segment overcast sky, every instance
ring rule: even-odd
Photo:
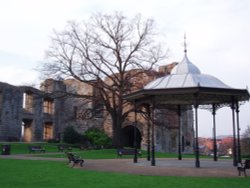
[[[107,13],[111,13],[115,11],[121,11],[126,16],[131,17],[138,13],[142,14],[144,18],[152,18],[156,21],[157,29],[165,42],[166,46],[170,51],[166,64],[176,61],[180,61],[183,56],[183,36],[185,32],[187,36],[188,52],[188,57],[203,73],[215,76],[231,87],[244,89],[250,85],[250,2],[249,0],[136,0],[34,0],[0,0],[0,81],[16,85],[34,83],[38,83],[38,73],[32,69],[36,68],[39,62],[44,61],[44,52],[48,47],[53,29],[61,31],[69,20],[79,20],[88,19],[92,14],[98,12]],[[226,134],[232,134],[231,111],[227,108],[218,111],[217,120],[217,132],[219,135]],[[199,120],[200,127],[199,136],[212,136],[212,117],[209,111],[199,110],[200,115]],[[240,108],[241,112],[240,116],[241,132],[244,132],[247,125],[250,125],[250,104],[248,102]]]

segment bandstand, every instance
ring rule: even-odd
[[[238,89],[228,86],[218,79],[210,75],[202,74],[198,67],[197,67],[187,58],[187,51],[185,48],[184,53],[184,57],[182,61],[172,69],[171,74],[156,79],[149,83],[141,90],[125,95],[125,99],[134,104],[135,109],[143,108],[147,110],[151,127],[149,131],[151,131],[150,147],[151,155],[150,159],[152,167],[156,165],[155,152],[155,110],[164,108],[167,109],[174,109],[178,115],[178,125],[179,129],[178,138],[178,159],[182,160],[181,145],[181,119],[182,111],[192,107],[194,111],[194,143],[195,163],[195,167],[200,167],[199,144],[198,137],[199,133],[198,112],[198,108],[205,108],[211,110],[213,118],[213,141],[214,161],[217,161],[216,130],[216,112],[219,108],[228,107],[232,109],[233,151],[233,165],[236,166],[241,160],[240,140],[239,109],[240,105],[249,100],[249,93],[247,89]],[[138,110],[135,110],[135,129],[137,124],[137,116]],[[135,151],[134,162],[137,163],[137,156]],[[135,150],[137,150],[136,145],[138,144],[134,143]]]

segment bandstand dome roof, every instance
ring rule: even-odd
[[[196,67],[193,63],[188,60],[187,54],[185,54],[183,60],[177,65],[172,69],[171,74],[165,76],[152,81],[143,88],[146,89],[159,89],[176,88],[180,88],[195,87],[199,86],[200,87],[224,88],[231,88],[218,79],[212,76],[204,74],[201,74],[201,72],[198,67]]]
[[[223,104],[221,105],[230,104],[234,101],[245,101],[249,100],[249,93],[247,89],[236,89],[229,86],[224,83],[217,78],[213,76],[205,74],[202,74],[198,67],[193,64],[188,58],[185,50],[184,59],[183,57],[182,61],[173,68],[170,74],[156,79],[152,81],[145,86],[141,90],[125,95],[124,98],[129,101],[146,101],[153,98],[156,103],[163,104],[189,104],[191,105],[197,103],[201,105],[214,104]]]

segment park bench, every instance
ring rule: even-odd
[[[45,153],[46,150],[44,150],[46,149],[41,146],[37,145],[38,146],[28,146],[29,153],[40,152],[41,154],[41,152]]]
[[[238,167],[237,167],[239,174],[240,177],[242,172],[243,172],[246,177],[246,169],[250,169],[250,159],[246,159],[244,163],[238,163]]]
[[[121,149],[117,149],[117,156],[121,158],[123,155],[135,155],[135,149],[119,148]],[[140,156],[141,156],[141,153],[138,149],[137,151],[137,155]]]
[[[73,168],[76,164],[80,164],[81,168],[83,165],[84,161],[81,157],[74,154],[70,152],[66,152],[67,158],[68,156],[69,163],[67,164],[71,164],[72,162],[72,166]]]
[[[67,151],[72,151],[72,147],[71,147],[67,145],[58,145],[58,151],[62,151],[60,152]]]

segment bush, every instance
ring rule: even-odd
[[[65,128],[63,134],[63,142],[70,144],[72,144],[81,143],[82,141],[83,140],[84,140],[83,136],[75,130],[72,126],[69,126]]]
[[[102,130],[95,128],[91,128],[87,130],[84,135],[86,139],[87,138],[90,141],[93,146],[99,148],[107,147],[111,146],[112,143],[111,138],[108,137]]]
[[[57,139],[49,139],[48,138],[47,143],[59,143],[59,140]]]
[[[12,136],[10,136],[7,138],[8,142],[19,142],[21,140],[19,138]]]

